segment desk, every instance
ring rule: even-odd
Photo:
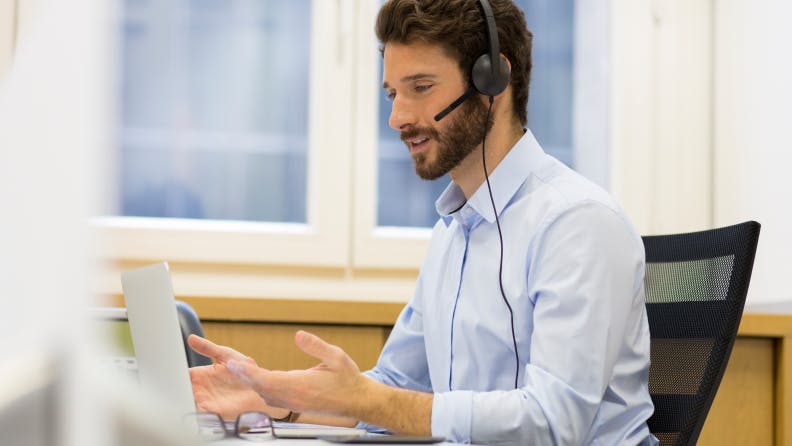
[[[755,305],[746,307],[731,357],[724,376],[699,440],[698,445],[743,444],[777,446],[792,446],[792,303]]]
[[[373,366],[403,304],[378,302],[340,302],[287,299],[250,299],[178,296],[193,307],[202,320],[207,337],[219,343],[231,346],[250,355],[260,363],[280,370],[314,366],[314,360],[293,347],[293,334],[298,329],[309,330],[344,348],[363,369]],[[699,445],[743,444],[777,446],[792,446],[792,303],[748,306],[742,319],[734,349],[722,382],[699,440]],[[311,445],[330,443],[318,442]]]

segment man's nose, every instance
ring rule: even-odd
[[[416,115],[412,111],[411,107],[398,97],[392,102],[392,107],[389,119],[389,126],[396,131],[402,131],[416,124],[417,119]]]

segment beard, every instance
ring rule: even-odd
[[[430,160],[427,151],[412,154],[416,173],[421,178],[425,180],[433,180],[441,177],[449,172],[471,153],[482,142],[485,132],[485,123],[487,132],[492,128],[492,118],[487,123],[487,106],[476,97],[467,100],[453,116],[448,116],[452,119],[442,132],[433,127],[414,127],[401,133],[401,138],[409,148],[409,144],[405,141],[421,136],[427,137],[436,143],[435,160]]]

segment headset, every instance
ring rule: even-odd
[[[510,67],[506,60],[500,54],[500,48],[497,28],[493,12],[488,0],[479,0],[485,22],[489,51],[479,56],[472,67],[471,74],[472,86],[456,100],[433,118],[436,122],[440,120],[464,102],[476,92],[493,98],[505,90],[510,80]],[[492,60],[497,60],[498,64],[493,64]]]
[[[487,130],[486,126],[490,119],[494,97],[504,91],[510,82],[510,67],[507,61],[500,54],[500,48],[497,28],[493,12],[488,0],[479,0],[485,22],[489,51],[478,57],[473,66],[471,72],[472,86],[450,105],[435,116],[434,121],[439,121],[477,92],[489,97],[489,104],[482,143],[482,158],[485,177],[490,199],[495,217],[500,243],[499,284],[501,296],[510,314],[511,332],[516,363],[514,386],[518,388],[519,369],[520,361],[517,346],[514,322],[514,312],[506,296],[503,284],[503,237],[486,165],[485,148]],[[496,59],[499,63],[493,63]]]

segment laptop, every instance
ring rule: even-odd
[[[184,345],[181,334],[168,264],[163,262],[122,273],[121,281],[126,304],[126,317],[129,325],[136,363],[138,379],[141,385],[167,398],[181,414],[191,413],[196,411]],[[364,429],[294,423],[275,423],[275,436],[282,438],[316,438],[320,436],[335,435],[358,436],[367,433]]]
[[[172,407],[182,414],[191,413],[196,411],[184,345],[181,334],[168,264],[162,262],[122,273],[121,282],[126,304],[126,314],[129,324],[137,367],[138,380],[142,386],[166,398]]]

